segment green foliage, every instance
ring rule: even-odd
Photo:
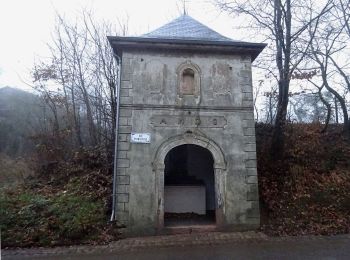
[[[83,236],[93,234],[94,230],[96,231],[96,226],[103,225],[106,220],[104,215],[103,204],[99,201],[93,201],[89,199],[79,196],[65,195],[61,195],[53,200],[53,204],[49,207],[49,211],[52,217],[51,220],[52,227],[57,228],[58,232],[62,237],[66,237],[72,239],[78,239]],[[55,221],[52,220],[56,217]]]
[[[112,186],[112,179],[106,151],[100,147],[76,150],[68,161],[61,160],[49,165],[43,165],[36,176],[27,179],[23,185],[0,190],[0,216],[2,239],[2,246],[7,247],[48,246],[88,243],[102,243],[117,239],[119,235],[119,225],[109,222]]]
[[[7,191],[2,191],[0,195],[0,216],[1,222],[0,227],[2,231],[2,242],[3,246],[59,245],[72,243],[72,241],[77,240],[81,242],[87,241],[96,237],[100,228],[107,222],[102,202],[80,196],[65,193],[57,196],[44,196],[27,191],[12,193]]]
[[[21,158],[14,159],[4,154],[0,154],[0,188],[5,187],[14,186],[20,183],[23,183],[27,177],[34,175],[31,162],[28,160]]]

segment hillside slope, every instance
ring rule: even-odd
[[[257,141],[258,173],[262,222],[260,230],[270,235],[330,235],[350,232],[350,142],[341,135],[341,126],[331,126],[330,131],[324,134],[320,133],[321,127],[316,125],[302,125],[294,124],[286,129],[287,139],[286,152],[282,161],[274,161],[269,158],[269,144],[272,130],[270,125],[256,125]],[[0,228],[2,232],[2,247],[51,246],[90,243],[105,243],[119,238],[119,233],[123,231],[116,223],[109,223],[112,188],[112,165],[108,156],[103,149],[97,147],[92,149],[82,149],[75,152],[73,157],[65,161],[59,161],[37,168],[38,177],[28,179],[24,185],[0,191]]]
[[[284,157],[281,161],[275,161],[269,158],[269,146],[272,130],[271,125],[257,125],[257,149],[259,182],[262,216],[263,214],[262,230],[273,235],[329,234],[350,233],[350,149],[349,140],[342,135],[342,126],[331,126],[328,132],[322,134],[320,125],[300,124],[288,125],[286,129],[287,142]]]
[[[20,156],[32,151],[34,146],[28,138],[38,127],[38,124],[41,119],[42,115],[40,108],[40,98],[35,94],[11,87],[0,88],[0,153],[4,153],[10,156]]]

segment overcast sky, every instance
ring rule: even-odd
[[[146,0],[148,1],[134,0],[0,0],[0,32],[1,36],[0,47],[0,87],[7,86],[13,86],[23,88],[28,88],[22,81],[30,81],[29,71],[33,65],[34,60],[48,55],[48,50],[45,44],[50,42],[51,34],[55,21],[55,11],[68,17],[75,17],[83,7],[94,11],[97,20],[102,19],[108,20],[117,23],[118,19],[124,21],[129,15],[129,34],[134,35],[142,34],[157,28],[179,16],[183,10],[183,1],[175,0]],[[238,39],[243,39],[241,32],[234,30],[234,23],[231,18],[220,12],[212,5],[210,0],[187,0],[186,8],[189,15],[222,34],[231,38]]]

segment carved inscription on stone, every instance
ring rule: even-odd
[[[224,116],[184,116],[164,115],[153,115],[150,120],[150,124],[155,127],[193,127],[214,128],[222,128],[226,126],[227,122],[227,121]]]

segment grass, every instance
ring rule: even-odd
[[[74,194],[64,193],[54,196],[47,196],[40,194],[35,194],[30,191],[12,192],[2,190],[0,194],[0,218],[1,222],[0,226],[2,235],[2,242],[3,246],[23,246],[21,247],[36,245],[46,246],[70,244],[75,240],[83,243],[97,238],[99,231],[107,222],[102,202]]]

